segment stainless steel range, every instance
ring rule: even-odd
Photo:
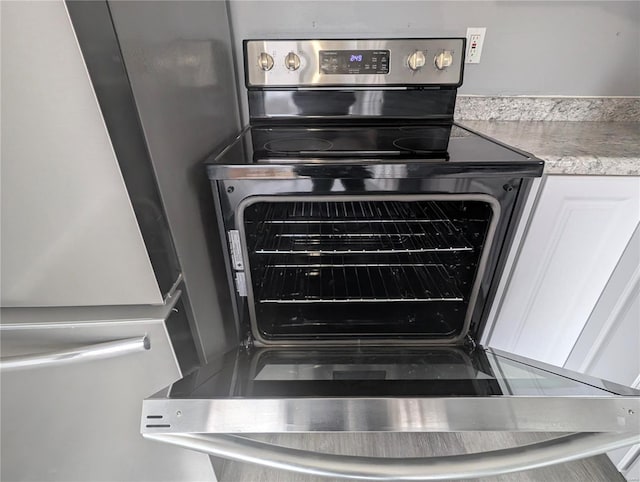
[[[635,391],[478,345],[532,178],[541,176],[544,162],[453,123],[457,87],[462,85],[465,39],[449,39],[341,40],[248,40],[243,44],[250,123],[227,148],[209,159],[207,170],[217,208],[219,231],[224,243],[228,285],[233,303],[238,347],[144,402],[141,430],[145,436],[219,456],[308,473],[366,479],[437,480],[502,473],[569,460],[637,442],[640,399]],[[531,447],[449,459],[376,459],[319,454],[275,446],[231,434],[245,433],[382,432],[425,432],[429,431],[535,431],[576,433]]]

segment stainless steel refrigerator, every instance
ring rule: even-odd
[[[229,335],[222,326],[225,293],[217,293],[213,280],[217,260],[208,253],[216,243],[208,231],[213,204],[201,163],[203,157],[226,141],[239,127],[226,2],[55,2],[2,2],[2,308],[0,315],[2,406],[2,480],[134,480],[216,480],[208,456],[145,441],[138,430],[142,401],[227,346]]]

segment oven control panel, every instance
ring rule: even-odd
[[[389,60],[390,52],[386,50],[325,50],[319,52],[319,70],[321,74],[328,75],[335,75],[352,74],[356,75],[369,74],[389,74]]]
[[[424,39],[308,40],[245,40],[244,45],[246,87],[306,87],[367,86],[459,86],[462,82],[465,46],[465,38]]]

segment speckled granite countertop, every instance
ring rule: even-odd
[[[539,121],[510,121],[458,120],[459,124],[470,128],[504,143],[521,149],[545,160],[545,174],[596,175],[613,175],[640,176],[640,122]]]

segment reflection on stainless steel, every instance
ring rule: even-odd
[[[72,363],[96,360],[115,357],[147,350],[150,350],[150,342],[147,336],[125,339],[91,345],[48,353],[33,354],[29,355],[6,357],[0,359],[0,370],[4,371],[31,368],[42,366],[50,367],[64,365]]]
[[[596,455],[640,442],[640,433],[616,433],[612,434],[576,433],[532,444],[487,452],[436,457],[414,458],[381,458],[357,456],[349,456],[312,452],[280,446],[233,435],[144,435],[149,438],[193,450],[230,459],[308,474],[337,477],[359,480],[408,481],[455,480],[503,474],[553,465]]]
[[[629,412],[640,413],[640,397],[624,398],[605,396],[534,396],[404,398],[396,396],[384,398],[297,398],[277,399],[261,398],[164,400],[148,399],[143,403],[142,433],[271,433],[294,432],[453,432],[474,431],[603,432],[638,431],[638,416]],[[158,426],[146,417],[162,417],[162,426]]]

